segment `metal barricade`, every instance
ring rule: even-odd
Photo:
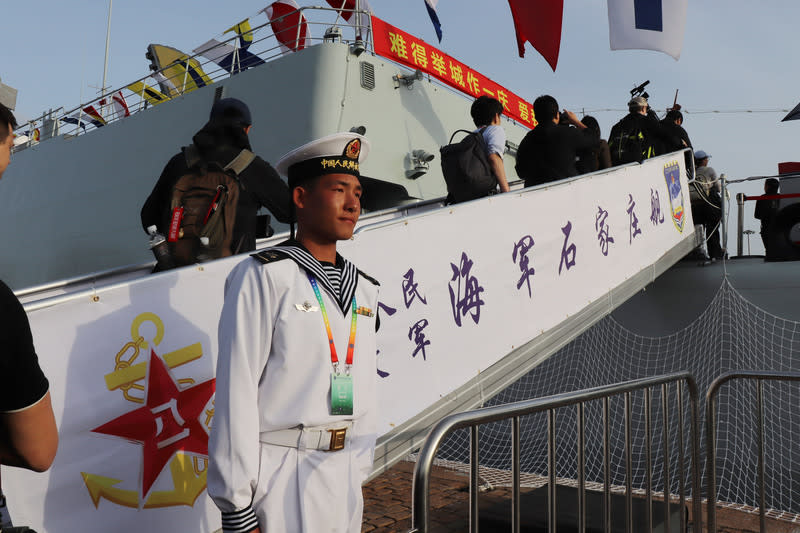
[[[645,398],[645,424],[648,437],[651,427],[651,388],[660,386],[662,391],[663,422],[667,426],[670,410],[667,400],[670,384],[677,386],[680,445],[679,464],[681,509],[685,507],[686,499],[683,479],[685,471],[683,437],[684,409],[682,400],[685,386],[688,392],[690,405],[691,449],[691,476],[694,531],[701,531],[702,523],[699,456],[700,452],[698,388],[692,374],[683,372],[648,378],[460,413],[444,418],[431,429],[417,459],[413,481],[412,526],[410,533],[422,533],[430,530],[429,494],[431,470],[436,453],[445,438],[457,429],[470,428],[470,532],[478,532],[478,426],[511,418],[512,474],[512,532],[518,533],[521,527],[520,450],[520,417],[546,411],[548,415],[548,471],[547,518],[549,531],[556,532],[556,409],[576,405],[577,411],[578,532],[586,531],[585,425],[584,408],[586,403],[595,400],[603,400],[603,455],[604,459],[603,502],[604,531],[611,531],[611,506],[609,432],[609,399],[613,396],[624,395],[625,422],[626,532],[633,530],[632,458],[632,393],[643,390]],[[646,438],[647,473],[646,504],[648,530],[652,531],[651,438]],[[664,442],[665,504],[664,531],[670,531],[669,516],[670,484],[668,443],[665,436]]]
[[[757,478],[757,490],[759,501],[759,519],[760,529],[762,533],[766,532],[766,504],[765,481],[764,438],[764,400],[763,381],[795,381],[800,382],[800,373],[794,372],[750,371],[731,371],[723,374],[712,382],[706,395],[706,445],[707,461],[706,465],[707,505],[707,532],[716,533],[716,511],[717,497],[716,474],[716,406],[717,396],[722,385],[734,380],[756,380],[756,400],[754,405],[755,415],[757,422],[758,457]]]

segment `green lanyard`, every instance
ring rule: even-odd
[[[333,368],[336,374],[339,374],[339,361],[336,350],[329,320],[325,305],[316,279],[311,273],[307,273],[308,278],[313,289],[320,308],[326,329]],[[357,315],[356,310],[357,308],[355,294],[352,299],[352,315],[349,340],[345,364],[345,371],[349,374],[353,361],[357,322]]]

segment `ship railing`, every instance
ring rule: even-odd
[[[723,374],[711,383],[706,396],[706,452],[707,456],[706,469],[707,503],[707,532],[716,533],[717,483],[717,437],[716,433],[717,401],[722,386],[735,380],[756,383],[755,400],[752,404],[754,418],[756,423],[755,434],[758,458],[756,480],[757,486],[759,521],[759,532],[767,533],[767,525],[766,521],[768,510],[766,499],[765,424],[764,382],[800,382],[800,372],[746,371],[731,371]],[[729,416],[742,416],[746,413],[729,413]],[[737,461],[745,461],[746,457],[737,457]]]
[[[645,454],[645,519],[648,531],[653,531],[652,440],[652,393],[654,388],[661,388],[663,449],[664,511],[663,531],[670,531],[670,503],[673,498],[671,487],[669,442],[666,437],[671,416],[676,416],[678,427],[678,472],[680,509],[686,509],[686,468],[684,424],[685,412],[683,398],[688,392],[690,435],[688,445],[691,464],[691,492],[693,531],[702,531],[702,512],[700,492],[700,449],[698,389],[692,374],[682,372],[647,378],[455,414],[444,418],[431,429],[417,458],[413,480],[412,513],[412,528],[409,533],[430,532],[430,499],[431,472],[437,452],[445,439],[458,429],[470,428],[469,531],[478,532],[479,514],[479,426],[510,419],[512,484],[511,531],[518,533],[521,527],[521,466],[520,455],[521,417],[538,413],[547,413],[547,531],[556,532],[557,498],[556,426],[558,410],[574,408],[577,422],[576,454],[577,476],[577,531],[587,531],[587,492],[585,435],[586,425],[586,407],[592,402],[602,402],[603,419],[603,531],[612,531],[610,400],[614,397],[624,397],[625,501],[625,523],[627,532],[633,531],[633,455],[638,451],[634,449],[632,436],[633,394],[644,394]],[[675,387],[678,407],[674,415],[668,399],[670,386]],[[680,531],[686,533],[686,520],[680,519]]]
[[[750,235],[756,232],[752,230],[745,230],[745,202],[764,200],[790,200],[781,204],[782,209],[787,204],[800,203],[800,193],[749,195],[742,193],[737,193],[736,197],[737,207],[737,256],[742,258],[744,247],[744,235],[748,235],[748,257],[750,253]],[[781,219],[782,228],[778,228],[779,233],[786,234],[785,239],[794,247],[800,247],[800,228],[794,227],[800,224],[800,206],[796,207],[791,207],[791,211],[784,214]],[[741,183],[749,181],[759,181],[771,178],[778,178],[785,179],[800,178],[800,173],[786,173],[773,176],[757,176],[734,180],[725,180],[724,185],[735,183]]]
[[[23,304],[27,313],[78,299],[101,288],[107,290],[112,287],[124,285],[151,274],[156,261],[150,260],[144,262],[106,269],[16,290],[14,292],[16,296]],[[446,197],[439,197],[363,214],[360,219],[356,232],[362,232],[368,227],[390,220],[417,215],[426,211],[443,207],[446,201]],[[284,241],[289,235],[288,231],[280,231],[269,237],[258,238],[256,242],[257,251]],[[510,182],[512,189],[516,190],[521,188],[523,184],[521,180]],[[147,245],[143,236],[142,247]]]
[[[27,140],[13,149],[19,151],[52,137],[63,136],[67,138],[88,133],[153,107],[165,104],[190,92],[242,73],[256,63],[260,65],[298,52],[305,48],[325,42],[340,42],[349,44],[355,52],[372,51],[372,22],[366,11],[307,6],[257,25],[253,22],[250,30],[243,32],[250,42],[245,46],[241,35],[233,31],[218,35],[215,43],[209,41],[170,64],[159,68],[151,64],[151,73],[115,89],[107,90],[102,94],[69,109],[60,108],[46,112],[28,123],[24,128],[30,133]],[[229,51],[224,67],[207,57],[226,56],[223,51]],[[128,111],[113,102],[119,94]],[[266,18],[260,11],[246,20],[257,17]],[[277,27],[284,44],[279,39],[272,27]],[[307,39],[300,39],[304,27]],[[296,19],[297,24],[287,23]]]

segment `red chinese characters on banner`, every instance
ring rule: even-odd
[[[375,53],[433,76],[454,88],[474,97],[485,95],[494,97],[503,104],[505,115],[531,128],[536,127],[536,122],[531,104],[507,89],[422,40],[391,25],[373,15],[372,18]]]

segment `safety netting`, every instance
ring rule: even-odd
[[[716,295],[704,311],[687,328],[665,337],[644,337],[625,328],[611,316],[605,318],[485,404],[497,405],[686,370],[696,378],[699,389],[700,464],[705,496],[705,393],[715,378],[727,371],[738,370],[800,371],[800,323],[774,316],[746,300],[725,278]],[[631,486],[640,493],[650,486],[653,493],[691,493],[690,410],[688,390],[672,385],[631,394]],[[716,477],[718,501],[758,508],[758,428],[755,381],[736,381],[723,385],[718,396]],[[764,442],[766,508],[800,516],[800,382],[764,382]],[[496,486],[511,484],[511,425],[508,420],[479,427],[480,474],[483,482]],[[548,472],[547,412],[521,417],[521,465],[523,486],[540,486],[546,483]],[[556,409],[556,475],[561,482],[574,483],[578,478],[578,413],[575,407]],[[602,400],[585,404],[585,473],[589,486],[602,486],[604,475],[604,413]],[[616,395],[608,401],[609,480],[616,490],[626,485],[625,397]],[[461,469],[469,468],[469,430],[458,430],[443,443],[437,456],[442,464]],[[650,424],[644,415],[649,404]]]

